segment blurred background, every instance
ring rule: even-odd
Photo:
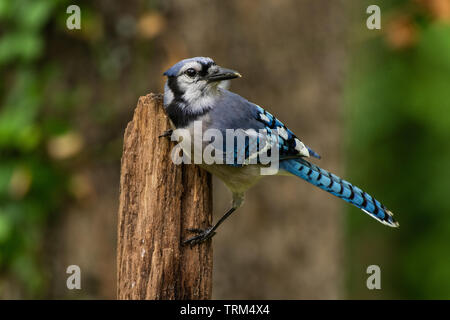
[[[272,112],[324,158],[316,163],[359,185],[394,211],[402,227],[394,230],[379,224],[359,210],[300,180],[288,177],[268,177],[248,193],[244,207],[223,226],[214,240],[214,299],[329,299],[450,298],[450,141],[450,0],[327,1],[323,0],[244,0],[222,1],[192,0],[73,1],[59,0],[0,0],[0,298],[115,299],[116,269],[115,248],[120,166],[124,128],[131,119],[139,96],[163,90],[162,72],[180,59],[195,56],[211,56],[218,64],[240,71],[244,77],[232,82],[232,90]],[[230,195],[219,181],[214,182],[215,220],[229,207]],[[82,291],[66,289],[66,267],[74,264],[80,266]],[[366,8],[373,3],[381,7],[381,30],[368,30]],[[66,7],[76,3],[81,9],[81,30],[68,30]],[[367,266],[375,264],[381,267],[381,290],[367,290]]]

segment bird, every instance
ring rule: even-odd
[[[311,158],[322,158],[319,154],[305,144],[277,118],[260,106],[229,90],[230,80],[242,77],[239,72],[219,66],[210,57],[195,57],[179,61],[162,74],[167,77],[164,87],[163,106],[173,128],[163,133],[160,137],[168,137],[173,135],[174,130],[185,130],[192,135],[195,122],[200,121],[205,129],[213,129],[224,134],[228,129],[239,130],[250,136],[256,132],[264,132],[270,137],[265,139],[271,143],[262,143],[261,136],[257,135],[258,146],[251,148],[248,141],[243,145],[233,144],[233,150],[223,151],[232,160],[225,163],[198,164],[203,168],[223,181],[232,194],[232,206],[214,225],[205,229],[195,228],[187,229],[193,236],[183,241],[184,245],[196,245],[211,239],[216,233],[219,226],[242,205],[246,191],[264,177],[260,170],[266,166],[259,161],[250,163],[249,159],[258,158],[264,148],[267,153],[278,151],[278,174],[298,177],[323,190],[357,207],[379,222],[391,227],[398,227],[399,223],[393,217],[393,213],[375,198],[358,187],[311,162]],[[192,156],[192,149],[184,151]],[[205,142],[200,147],[205,149]]]

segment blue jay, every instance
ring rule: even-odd
[[[192,132],[192,128],[195,121],[201,121],[206,129],[212,128],[225,133],[226,129],[259,130],[264,130],[269,133],[275,131],[278,135],[279,169],[278,174],[296,176],[352,204],[382,223],[391,227],[399,227],[398,223],[394,220],[392,212],[377,200],[359,188],[331,173],[304,159],[310,157],[321,159],[319,155],[310,148],[302,143],[285,125],[264,109],[227,89],[229,80],[241,77],[238,72],[218,66],[211,58],[203,57],[196,57],[179,61],[164,73],[167,78],[164,91],[164,107],[174,129],[186,129]],[[201,164],[202,167],[222,180],[232,193],[232,208],[225,213],[215,225],[204,230],[198,229],[188,229],[196,235],[184,241],[184,244],[194,245],[209,239],[216,234],[217,227],[238,208],[242,205],[244,198],[244,193],[262,177],[260,170],[262,163],[253,164],[232,162],[223,164]],[[247,158],[252,156],[247,144],[244,151],[235,149],[233,153],[235,157],[242,155]],[[161,136],[171,136],[171,129]]]

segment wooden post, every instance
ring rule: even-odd
[[[211,299],[212,283],[212,252],[211,241],[191,247],[181,246],[181,241],[192,235],[185,229],[192,228],[205,228],[211,225],[212,219],[211,175],[194,165],[174,165],[171,159],[171,151],[174,144],[167,138],[158,138],[165,130],[169,129],[169,121],[163,110],[161,95],[150,94],[140,98],[132,120],[125,131],[121,169],[118,232],[117,265],[117,299]]]

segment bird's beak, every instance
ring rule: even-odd
[[[207,76],[206,78],[208,82],[212,82],[226,80],[243,77],[241,75],[241,74],[236,71],[230,69],[222,68],[220,67],[215,73]]]

